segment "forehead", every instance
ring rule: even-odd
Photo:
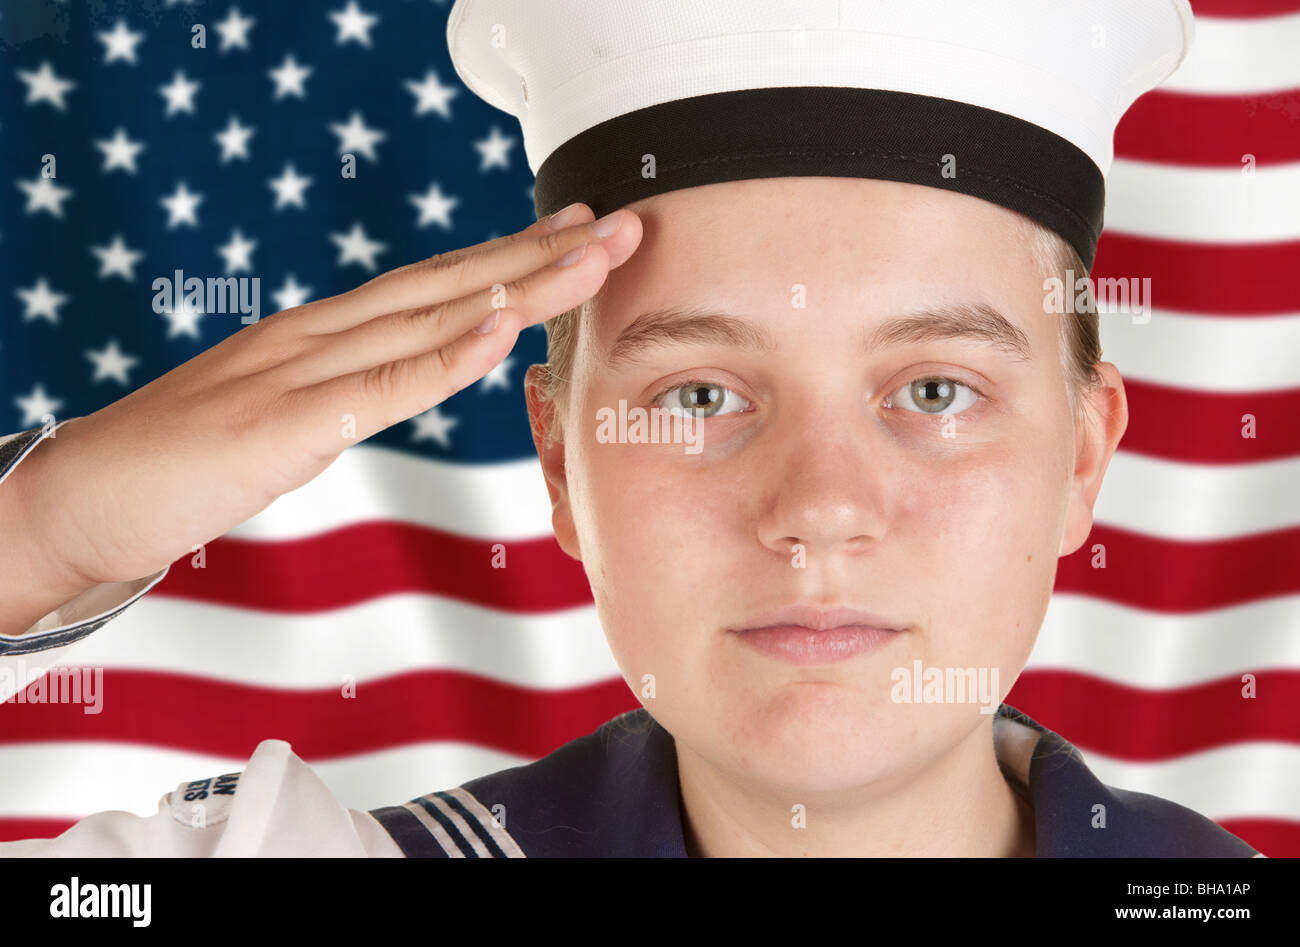
[[[595,300],[593,342],[604,353],[633,321],[646,312],[689,307],[741,314],[760,322],[787,317],[801,294],[806,308],[827,320],[852,319],[867,326],[929,306],[985,305],[1005,314],[1028,338],[1042,331],[1043,276],[1024,218],[1003,207],[970,196],[923,185],[855,178],[802,177],[741,180],[670,191],[626,205],[642,219],[643,237],[634,255],[611,273]]]

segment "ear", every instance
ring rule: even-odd
[[[1109,462],[1127,427],[1128,419],[1127,403],[1122,379],[1117,368],[1110,362],[1100,362],[1097,367],[1104,382],[1083,395],[1076,421],[1075,463],[1065,526],[1058,556],[1070,555],[1086,541],[1093,525],[1093,509]]]
[[[533,440],[540,459],[552,505],[552,524],[557,540],[566,554],[578,561],[582,561],[572,514],[565,467],[564,431],[556,415],[554,403],[546,396],[543,382],[544,365],[534,364],[527,369],[525,377],[525,391]],[[553,443],[547,447],[548,434],[554,438]]]

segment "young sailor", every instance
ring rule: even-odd
[[[1041,301],[1044,270],[1090,269],[1101,227],[1114,128],[1128,106],[1179,66],[1193,34],[1187,0],[1103,0],[1099,3],[684,0],[458,0],[447,35],[457,72],[476,94],[521,120],[540,216],[568,206],[612,222],[572,247],[580,266],[612,266],[601,288],[551,314],[548,367],[529,370],[529,409],[561,547],[584,564],[604,631],[623,675],[644,705],[535,761],[367,813],[344,808],[283,740],[264,740],[242,770],[181,783],[148,819],[114,811],[86,817],[57,839],[0,844],[0,854],[339,855],[489,857],[600,855],[695,856],[783,854],[1253,856],[1256,850],[1201,815],[1167,800],[1101,785],[1068,742],[1002,702],[1031,653],[1052,589],[1057,559],[1086,542],[1101,481],[1128,419],[1119,372],[1099,358],[1095,314],[1049,312]],[[118,571],[146,577],[90,588],[0,644],[0,661],[35,653],[54,661],[160,581],[172,556],[144,549]],[[52,448],[37,429],[0,444],[5,476],[45,460],[16,496],[35,505],[45,476],[131,463],[95,447],[131,434],[130,409],[73,420]],[[670,443],[601,441],[595,419],[623,402],[690,416],[704,437],[698,453]],[[986,692],[901,700],[893,676],[912,667],[979,670]],[[425,302],[398,272],[313,310],[319,320],[356,321],[348,305],[389,292],[410,307]],[[484,253],[450,269],[485,289],[497,281]],[[256,338],[296,329],[293,311],[259,329]]]

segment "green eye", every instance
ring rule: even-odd
[[[702,381],[692,381],[668,390],[659,399],[664,402],[663,408],[671,413],[700,418],[706,418],[747,408],[750,403],[724,386]]]
[[[939,376],[931,376],[918,379],[900,388],[890,400],[913,412],[937,415],[958,414],[970,408],[978,398],[977,392],[953,379]]]

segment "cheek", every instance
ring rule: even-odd
[[[575,498],[574,519],[598,614],[616,660],[631,682],[643,673],[667,674],[678,654],[685,660],[689,638],[699,639],[699,624],[710,620],[719,589],[737,569],[735,541],[740,529],[734,507],[726,506],[735,491],[725,490],[716,473],[706,470],[683,470],[680,453],[668,458],[662,453],[679,447],[596,443],[584,436],[581,452],[568,463]]]
[[[1055,444],[1046,438],[1026,438],[1027,449],[1010,451],[1005,442],[960,456],[940,478],[944,488],[909,500],[893,525],[904,546],[910,548],[917,568],[908,571],[921,581],[914,596],[931,628],[930,650],[936,662],[963,666],[1000,665],[1006,687],[1023,666],[1041,625],[1054,581],[1067,489]],[[929,482],[935,482],[935,469],[930,467]],[[916,482],[927,482],[918,470]]]

